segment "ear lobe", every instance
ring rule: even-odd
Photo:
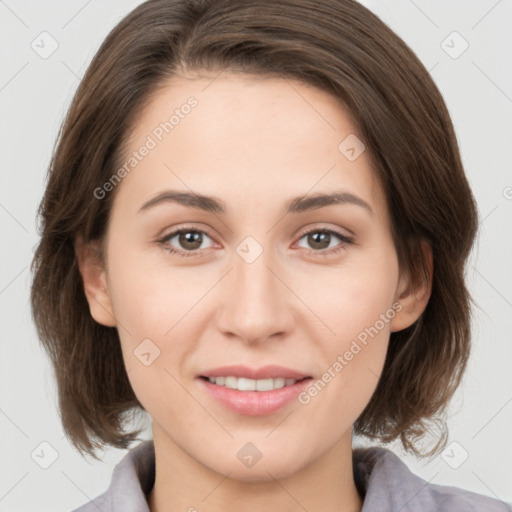
[[[427,279],[422,278],[417,280],[418,284],[414,286],[410,279],[401,277],[397,291],[397,297],[394,298],[400,303],[402,307],[396,314],[391,323],[391,332],[395,332],[403,330],[413,324],[421,315],[425,309],[431,296],[433,272],[433,255],[431,245],[424,239],[421,243],[423,255],[428,271]]]
[[[98,242],[84,243],[82,235],[77,235],[74,246],[80,273],[82,278],[85,294],[88,302],[91,315],[95,321],[105,326],[114,327],[117,325],[114,315],[107,284],[105,267],[102,259]]]

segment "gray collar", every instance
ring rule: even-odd
[[[354,478],[357,489],[364,498],[362,512],[468,512],[472,511],[499,512],[512,512],[511,508],[501,501],[454,487],[429,483],[411,472],[405,464],[390,450],[380,447],[354,448],[353,453],[353,466]],[[155,481],[155,457],[153,440],[147,440],[142,442],[126,454],[114,469],[110,486],[104,493],[92,501],[75,510],[75,512],[150,512],[147,499]]]

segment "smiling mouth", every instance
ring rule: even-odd
[[[284,377],[260,379],[252,379],[243,377],[227,376],[210,377],[202,376],[200,378],[218,386],[224,387],[241,391],[252,391],[261,392],[274,390],[292,386],[297,383],[312,378],[310,377],[306,377],[299,379],[284,378]]]

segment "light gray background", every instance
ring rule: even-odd
[[[1,354],[0,365],[0,511],[69,511],[106,490],[113,468],[126,452],[112,449],[106,452],[101,463],[82,459],[64,437],[58,417],[55,385],[49,364],[38,343],[29,310],[30,263],[37,236],[35,211],[43,193],[45,175],[57,131],[81,76],[105,36],[121,18],[141,2],[74,0],[48,2],[0,0],[0,45],[1,165],[0,210],[2,263],[0,267]],[[457,392],[449,412],[450,444],[447,452],[428,463],[404,454],[397,443],[390,446],[414,471],[431,483],[453,485],[512,502],[512,388],[510,319],[512,315],[512,174],[510,153],[512,142],[512,34],[510,27],[512,4],[511,0],[451,1],[389,0],[385,2],[363,1],[409,44],[429,70],[445,98],[455,124],[466,171],[476,195],[482,220],[480,237],[469,267],[468,282],[479,306],[474,319],[474,349],[463,385]],[[42,47],[40,34],[45,30],[59,43],[56,51],[45,60],[30,47],[34,39]],[[39,465],[51,462],[51,449],[39,443],[48,442],[59,455],[46,470]],[[470,47],[456,59],[466,40]]]

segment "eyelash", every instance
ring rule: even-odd
[[[337,237],[341,240],[341,243],[333,248],[320,250],[309,249],[308,256],[314,255],[324,257],[335,255],[345,249],[347,245],[354,244],[354,239],[340,233],[335,230],[327,228],[317,228],[305,232],[300,235],[299,240],[312,233],[328,233]],[[180,251],[173,248],[166,244],[174,237],[182,233],[192,232],[206,234],[209,238],[214,239],[206,231],[194,228],[188,228],[184,227],[174,231],[162,238],[157,240],[157,244],[162,247],[165,251],[171,254],[175,254],[181,257],[201,257],[198,249],[191,251]]]

